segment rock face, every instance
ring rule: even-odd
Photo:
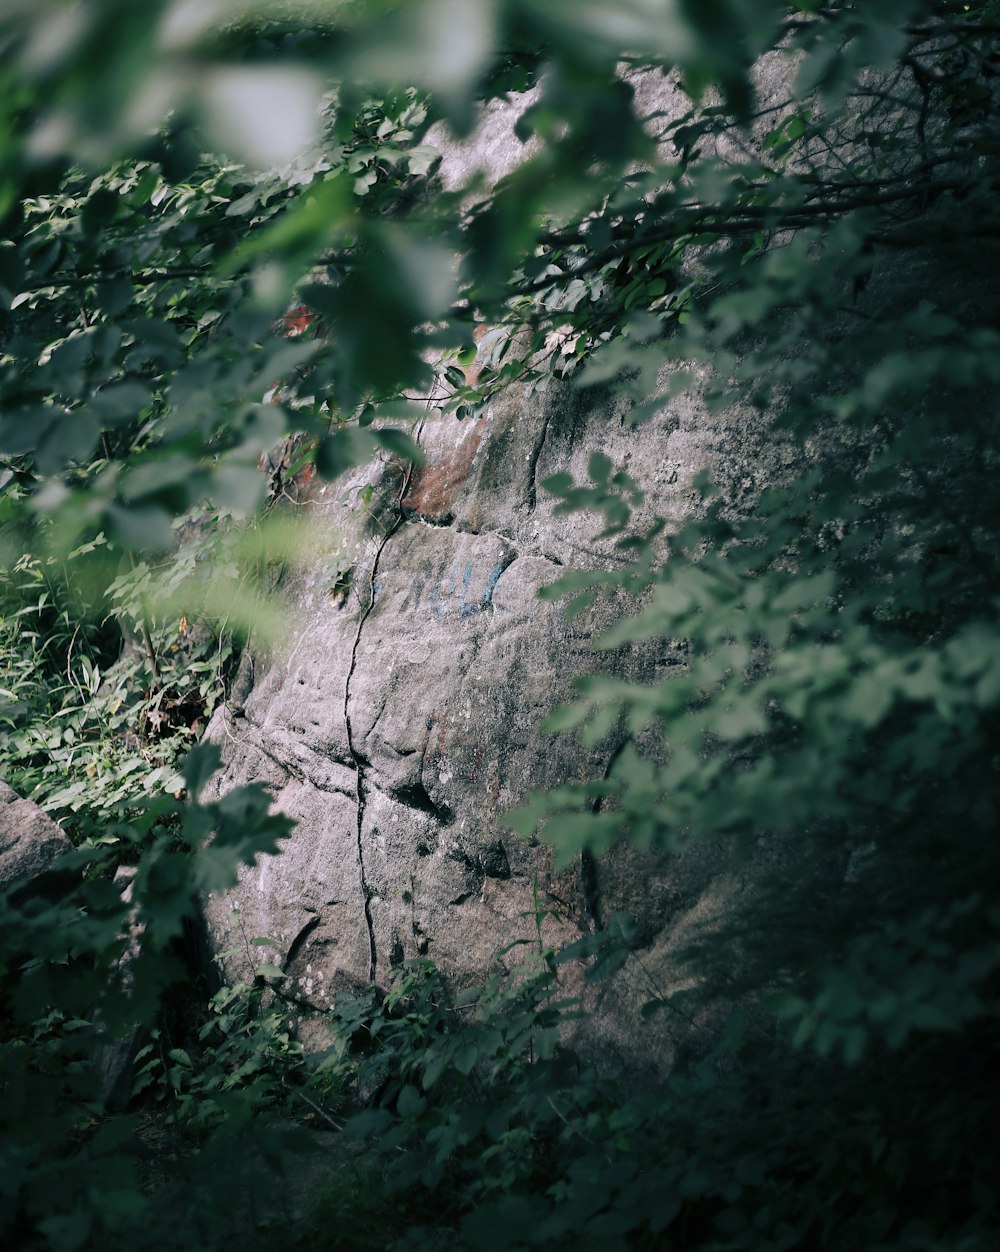
[[[233,976],[245,977],[254,958],[278,962],[295,980],[294,992],[321,1008],[339,986],[384,980],[395,963],[424,953],[458,980],[481,977],[504,946],[535,934],[535,910],[543,908],[545,941],[567,942],[606,923],[616,908],[636,913],[649,925],[646,968],[666,968],[673,944],[730,889],[712,847],[636,867],[628,849],[556,877],[547,850],[510,834],[499,819],[531,789],[601,775],[619,747],[613,735],[600,750],[541,734],[544,715],[571,695],[573,680],[599,666],[636,679],[659,675],[679,658],[648,647],[595,655],[593,641],[616,616],[615,604],[603,601],[570,622],[561,603],[539,600],[539,590],[570,569],[608,568],[622,560],[610,541],[595,540],[603,522],[597,514],[559,515],[540,483],[562,470],[586,482],[589,456],[600,450],[633,476],[646,494],[644,518],[680,519],[691,509],[694,477],[707,468],[720,470],[737,491],[757,481],[765,460],[751,414],[709,415],[694,389],[638,429],[629,428],[630,400],[604,391],[552,385],[541,395],[513,386],[476,421],[428,415],[417,432],[428,463],[411,474],[384,458],[324,486],[312,485],[302,504],[323,532],[341,537],[338,553],[281,580],[289,608],[289,637],[268,656],[245,662],[240,704],[219,710],[208,733],[225,753],[221,788],[259,780],[298,825],[281,858],[265,858],[230,895],[207,902],[211,940]],[[650,994],[642,973],[627,970],[605,992],[601,1048],[635,1052],[634,1010]],[[490,135],[477,143],[495,177],[517,159],[512,114],[489,117]],[[449,153],[444,164],[445,180],[460,178],[469,154]],[[271,937],[279,951],[248,945],[253,937]]]
[[[40,808],[31,801],[21,797],[5,783],[0,782],[0,890],[19,886],[38,879],[49,873],[58,858],[73,849],[71,843],[60,827]]]
[[[353,562],[348,580],[341,555],[331,570],[315,565],[285,580],[291,637],[271,657],[255,659],[252,686],[240,708],[221,708],[210,730],[228,762],[222,788],[253,781],[265,782],[297,827],[283,854],[246,873],[232,896],[210,900],[207,913],[215,951],[237,949],[231,972],[245,978],[250,951],[273,960],[273,951],[244,944],[258,935],[272,938],[299,994],[321,1007],[338,984],[380,980],[403,958],[425,954],[459,978],[475,978],[488,969],[498,948],[533,934],[536,903],[558,915],[545,919],[546,941],[566,942],[604,923],[616,908],[657,919],[652,941],[667,949],[690,909],[705,909],[704,892],[717,867],[711,848],[636,872],[629,853],[555,877],[546,851],[504,830],[499,818],[533,789],[607,770],[618,745],[613,738],[598,751],[539,731],[546,713],[570,696],[574,678],[609,662],[591,646],[617,610],[607,602],[568,622],[563,605],[539,600],[538,591],[570,568],[596,568],[621,559],[608,541],[598,542],[596,516],[559,516],[539,484],[547,475],[565,470],[585,479],[588,456],[599,449],[627,468],[646,490],[650,510],[679,517],[690,507],[692,479],[724,446],[730,472],[743,473],[755,458],[748,424],[718,425],[691,399],[653,419],[639,433],[625,430],[628,404],[606,394],[563,389],[529,399],[513,389],[480,420],[462,423],[450,417],[428,419],[419,435],[428,463],[407,478],[399,465],[380,460],[313,492],[308,506],[324,529],[340,534]],[[634,648],[612,659],[620,673],[639,680],[676,663],[677,657]],[[620,986],[613,997],[648,998],[648,988]],[[370,486],[378,509],[357,507]]]

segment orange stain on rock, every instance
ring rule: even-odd
[[[485,417],[466,420],[460,441],[448,451],[436,456],[433,447],[427,448],[427,463],[420,467],[415,467],[408,490],[400,504],[405,510],[432,518],[438,518],[449,514],[458,492],[470,475],[474,461],[485,435]],[[473,386],[478,382],[481,366],[475,362],[463,368],[467,384]],[[477,344],[489,329],[485,323],[480,323],[473,329],[473,339]]]
[[[470,475],[475,458],[485,434],[486,418],[481,417],[469,421],[462,442],[442,456],[435,459],[431,450],[425,465],[415,468],[407,491],[401,502],[402,509],[430,517],[441,517],[449,513],[459,491]]]

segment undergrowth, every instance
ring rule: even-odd
[[[232,882],[236,864],[276,850],[289,828],[258,788],[242,788],[210,803],[197,799],[217,760],[217,750],[201,747],[184,765],[185,802],[160,799],[134,823],[113,828],[119,844],[85,846],[62,867],[79,881],[50,895],[45,879],[0,896],[3,1009],[0,1056],[4,1119],[0,1129],[0,1223],[8,1246],[43,1252],[199,1247],[395,1249],[681,1249],[704,1252],[863,1248],[977,1252],[996,1246],[997,1104],[990,1068],[998,1043],[995,1017],[985,1010],[957,1029],[926,1019],[896,1041],[873,1036],[863,1055],[805,1048],[759,1001],[729,1015],[722,1029],[691,1034],[667,1077],[657,1082],[591,1064],[582,1004],[563,990],[562,970],[578,960],[592,983],[640,955],[641,935],[620,916],[612,932],[557,952],[538,943],[510,948],[482,986],[457,988],[425,958],[398,966],[388,986],[339,994],[327,1014],[328,1047],[307,1054],[292,1027],[303,1010],[280,969],[264,964],[252,981],[192,994],[191,932],[198,926],[198,896]],[[128,1102],[109,1106],[101,1079],[108,1056],[133,1072]],[[143,848],[128,901],[109,879],[124,842]],[[666,1013],[648,1012],[648,1048],[662,1047]]]
[[[25,553],[8,572],[0,592],[0,764],[6,781],[62,822],[74,840],[112,840],[108,824],[134,816],[145,799],[182,790],[179,762],[200,736],[225,689],[233,654],[232,632],[225,620],[170,610],[170,591],[189,580],[211,537],[211,531],[197,535],[166,561],[155,563],[110,554],[103,534],[59,560]]]
[[[661,1084],[609,1077],[564,1045],[567,1025],[581,1014],[577,1001],[560,997],[558,953],[545,949],[478,987],[455,993],[431,962],[416,959],[399,968],[388,991],[339,996],[328,1016],[332,1044],[317,1057],[306,1058],[285,1033],[280,999],[262,986],[223,990],[202,1033],[200,1058],[172,1051],[165,1071],[187,1133],[203,1130],[206,1107],[236,1085],[284,1116],[298,1112],[313,1132],[333,1132],[335,1167],[315,1174],[297,1226],[283,1229],[284,1246],[407,1249],[726,1249],[987,1249],[998,1231],[990,1186],[997,1163],[990,1128],[993,1104],[972,1108],[951,1079],[959,1052],[974,1044],[965,1060],[966,1080],[986,1083],[996,1029],[985,1025],[963,1044],[946,1035],[923,1039],[893,1055],[876,1050],[860,1064],[804,1057],[790,1049],[788,1035],[736,1015],[706,1049],[691,1051]],[[261,1221],[262,1238],[274,1236],[273,1222]],[[293,1177],[278,1184],[294,1192]]]

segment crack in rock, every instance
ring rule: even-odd
[[[551,413],[547,410],[542,426],[540,435],[533,448],[529,459],[527,493],[529,510],[534,511],[537,504],[537,477],[538,465],[545,443],[551,419]]]
[[[429,527],[436,528],[448,528],[454,524],[455,518],[453,512],[447,512],[438,515],[410,510],[403,510],[407,520],[417,521]]]
[[[315,914],[309,918],[296,935],[289,947],[282,966],[283,971],[287,972],[312,933],[320,924],[321,918]]]
[[[395,501],[395,516],[383,535],[375,552],[369,577],[367,602],[359,618],[351,651],[347,675],[345,680],[343,710],[348,750],[355,766],[356,842],[359,876],[369,953],[369,981],[375,983],[377,972],[377,949],[371,903],[374,893],[367,880],[363,848],[363,820],[367,801],[364,768],[367,763],[358,749],[350,712],[351,687],[357,665],[358,652],[363,628],[376,604],[376,582],[381,557],[388,543],[406,519],[403,503],[411,482],[413,467],[411,462],[407,467]],[[422,421],[414,432],[414,440],[418,443],[423,427]]]
[[[435,802],[421,780],[404,784],[383,793],[406,807],[433,817],[442,825],[451,825],[455,819],[454,814],[447,805]]]

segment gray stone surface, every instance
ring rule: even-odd
[[[242,671],[239,701],[218,711],[208,732],[225,753],[220,788],[263,781],[298,825],[283,854],[245,872],[233,893],[207,901],[211,940],[230,976],[245,978],[255,963],[273,961],[289,972],[294,993],[321,1008],[339,988],[385,978],[401,959],[426,954],[459,982],[479,978],[513,940],[533,937],[535,902],[550,911],[542,926],[546,942],[564,944],[606,922],[616,908],[643,917],[645,952],[596,997],[589,1042],[610,1059],[670,1058],[675,1024],[666,1013],[640,1027],[639,1009],[652,993],[649,977],[671,990],[672,955],[692,923],[723,903],[736,884],[719,876],[724,849],[701,846],[680,858],[644,857],[621,848],[600,864],[555,874],[547,850],[508,833],[499,819],[531,789],[602,775],[620,744],[614,736],[596,750],[540,731],[545,714],[569,697],[576,677],[607,666],[636,681],[660,674],[676,659],[651,645],[596,655],[592,644],[622,607],[607,600],[569,621],[562,604],[538,600],[538,590],[568,570],[610,568],[622,560],[610,541],[594,538],[603,523],[597,514],[559,515],[540,483],[560,470],[586,481],[589,456],[600,450],[636,479],[647,495],[638,520],[682,519],[692,508],[694,477],[711,466],[737,493],[752,489],[777,453],[763,442],[759,418],[747,413],[708,414],[696,385],[639,428],[629,427],[630,400],[611,391],[552,384],[542,395],[512,385],[477,421],[428,416],[418,432],[428,463],[407,479],[399,466],[380,458],[328,485],[312,484],[299,506],[338,547],[281,580],[289,616],[288,638]],[[495,106],[473,144],[447,152],[444,171],[450,186],[480,165],[493,180],[517,164],[521,147],[512,132],[515,109]],[[681,108],[674,84],[663,81],[651,98]],[[272,938],[279,950],[251,946],[254,937]],[[370,486],[372,505],[358,504]]]
[[[57,858],[72,850],[72,845],[62,830],[44,811],[31,801],[20,796],[5,783],[0,782],[0,889],[21,885],[49,873]]]
[[[208,901],[207,915],[215,951],[229,951],[229,973],[246,978],[251,961],[275,960],[275,950],[248,944],[255,937],[272,937],[297,994],[319,1007],[346,985],[385,980],[393,963],[426,954],[460,981],[481,977],[504,945],[533,936],[534,895],[553,914],[543,924],[546,942],[567,943],[624,908],[647,919],[652,967],[668,970],[674,943],[720,868],[721,850],[701,848],[678,859],[643,860],[622,848],[588,876],[581,865],[554,875],[547,850],[510,834],[499,819],[531,789],[602,774],[619,744],[614,736],[597,750],[539,730],[546,713],[570,696],[575,677],[608,664],[634,680],[660,673],[674,659],[648,647],[596,655],[592,643],[620,608],[606,601],[569,622],[562,604],[538,600],[538,590],[570,568],[605,568],[619,559],[609,541],[594,540],[600,519],[586,515],[559,516],[539,483],[559,470],[585,477],[588,456],[598,448],[627,467],[649,494],[647,509],[678,518],[691,507],[693,477],[725,449],[730,469],[754,455],[752,434],[730,414],[720,423],[689,395],[637,431],[626,431],[627,403],[604,392],[556,388],[530,399],[513,388],[478,422],[428,418],[419,437],[429,459],[402,494],[405,519],[386,535],[387,506],[375,527],[351,506],[369,484],[391,507],[403,489],[402,470],[381,460],[314,491],[303,505],[326,532],[340,534],[341,556],[286,577],[281,585],[289,606],[290,636],[268,657],[255,657],[253,685],[237,709],[220,709],[210,730],[227,761],[221,787],[263,781],[298,826],[284,853],[245,873],[233,894]],[[666,1014],[635,1035],[639,1007],[652,993],[643,971],[630,967],[600,997],[607,1011],[593,1030],[608,1055],[668,1049]],[[345,558],[354,562],[346,597],[330,576]]]

